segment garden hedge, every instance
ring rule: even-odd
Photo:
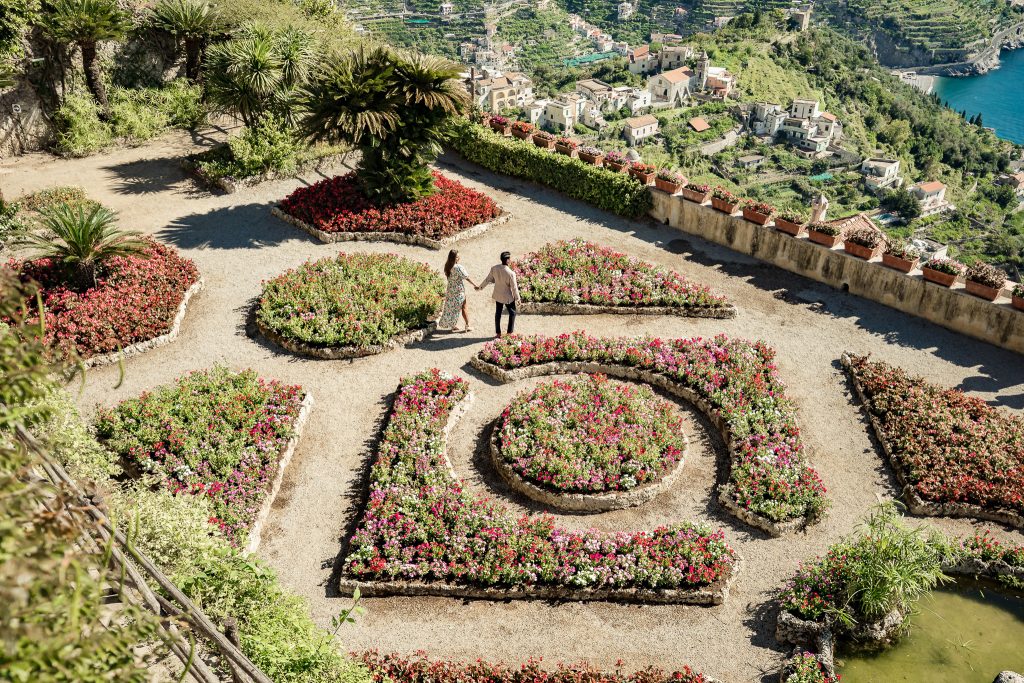
[[[616,172],[588,164],[578,159],[539,148],[529,142],[503,137],[486,128],[468,121],[458,121],[453,126],[452,147],[466,159],[493,171],[537,182],[601,209],[632,218],[640,217],[652,208],[652,200],[648,188],[626,173]]]

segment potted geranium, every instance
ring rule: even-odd
[[[966,290],[970,293],[990,301],[997,299],[1007,279],[1006,273],[997,267],[981,262],[976,262],[966,270],[965,284]]]
[[[775,212],[775,208],[769,204],[749,199],[744,202],[742,211],[745,219],[758,225],[766,225],[768,221]]]
[[[536,130],[535,126],[530,123],[521,121],[517,121],[512,124],[511,130],[512,135],[522,140],[527,141],[531,140]]]
[[[510,134],[512,123],[507,117],[496,115],[490,118],[489,125],[493,131],[507,137]]]
[[[791,209],[784,209],[775,214],[775,226],[777,230],[793,236],[798,236],[803,232],[804,228],[805,216],[798,211]]]
[[[682,191],[685,199],[701,204],[706,201],[710,193],[710,185],[693,182],[688,182],[684,187]]]
[[[1024,311],[1024,285],[1017,284],[1012,291],[1011,301],[1014,308]]]
[[[888,242],[883,250],[882,257],[883,264],[891,268],[907,273],[916,268],[919,262],[920,255],[920,251],[908,242],[903,240]]]
[[[843,241],[844,234],[842,229],[835,225],[828,223],[812,223],[807,229],[809,241],[831,248]]]
[[[854,230],[845,236],[844,247],[846,252],[863,259],[869,260],[878,256],[884,246],[884,235],[877,229],[865,226]]]
[[[711,191],[712,199],[712,206],[716,209],[725,213],[730,214],[734,213],[739,203],[739,198],[721,186],[717,186]]]
[[[578,145],[577,141],[565,136],[559,136],[555,142],[555,148],[558,153],[568,156],[575,157]]]
[[[656,167],[642,162],[633,162],[628,169],[631,176],[638,179],[645,185],[649,185],[653,182],[656,172]]]
[[[604,152],[598,148],[591,146],[583,146],[578,148],[577,152],[580,159],[595,166],[602,166],[604,159]]]
[[[622,171],[629,163],[624,153],[616,151],[611,151],[606,154],[604,158],[604,165],[613,171],[618,172]]]
[[[668,169],[663,168],[658,170],[655,179],[655,186],[660,190],[672,195],[677,194],[686,182],[686,178],[680,174]]]
[[[546,131],[539,131],[533,135],[533,143],[538,147],[549,150],[554,149],[556,139],[554,135]]]
[[[951,287],[956,281],[959,275],[963,273],[965,266],[961,263],[952,259],[940,258],[932,258],[921,266],[922,274],[925,280],[938,284],[945,287]]]

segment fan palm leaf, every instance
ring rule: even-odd
[[[186,62],[186,77],[195,82],[201,76],[201,65],[203,49],[207,38],[220,29],[221,19],[212,5],[205,0],[160,0],[153,11],[153,21],[154,25],[170,33],[184,42]]]
[[[105,114],[110,109],[97,57],[97,44],[102,41],[120,38],[125,34],[130,25],[128,17],[118,6],[115,0],[54,0],[42,22],[44,31],[57,42],[77,44],[80,50],[87,86]]]

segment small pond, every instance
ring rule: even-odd
[[[1024,594],[999,587],[967,582],[939,588],[918,602],[916,614],[912,617],[910,634],[894,648],[876,655],[840,655],[842,683],[991,683],[999,672],[1005,670],[1024,672]]]

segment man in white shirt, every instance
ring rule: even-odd
[[[475,289],[479,290],[491,283],[494,287],[492,297],[495,302],[495,323],[496,337],[500,339],[502,335],[500,326],[503,309],[507,309],[509,316],[507,334],[513,334],[517,309],[517,304],[521,301],[515,272],[508,265],[511,258],[510,252],[506,251],[500,254],[501,263],[493,266],[484,281]]]

